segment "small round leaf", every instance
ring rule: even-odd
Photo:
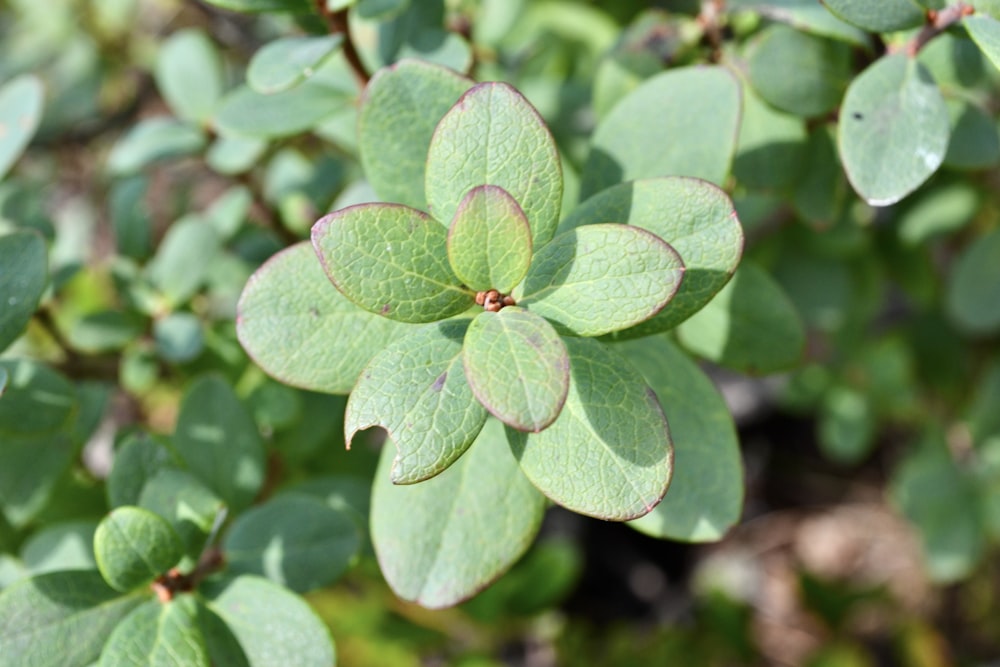
[[[128,592],[150,582],[177,564],[183,555],[183,547],[177,534],[167,522],[156,514],[137,507],[123,506],[114,510],[100,522],[94,537],[94,548],[98,569],[111,587],[123,592]]]

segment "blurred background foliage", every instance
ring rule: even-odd
[[[995,556],[1000,522],[1000,372],[997,308],[983,308],[982,285],[996,303],[1000,144],[997,138],[998,72],[960,31],[941,34],[919,54],[945,95],[954,127],[944,167],[910,197],[891,207],[871,208],[853,194],[836,160],[833,111],[850,81],[882,47],[862,36],[806,30],[778,10],[800,3],[597,0],[450,0],[416,12],[407,2],[384,2],[350,27],[369,70],[412,54],[517,86],[543,114],[564,153],[569,205],[575,202],[590,135],[623,96],[663,68],[711,61],[727,63],[744,77],[744,116],[733,174],[727,182],[748,234],[747,253],[781,285],[809,331],[805,360],[789,374],[764,380],[713,370],[739,422],[748,487],[744,521],[717,545],[687,545],[655,541],[618,524],[602,524],[554,508],[528,556],[488,591],[453,610],[429,611],[400,601],[383,584],[370,549],[339,584],[307,595],[335,636],[341,664],[355,666],[459,665],[805,665],[829,667],[987,665],[1000,654],[1000,574]],[[235,303],[246,280],[262,260],[307,234],[312,221],[328,210],[372,198],[358,162],[354,126],[359,87],[340,54],[318,64],[314,78],[271,107],[243,83],[252,54],[278,36],[326,29],[311,14],[239,14],[195,0],[5,0],[0,3],[0,82],[31,71],[45,83],[44,115],[30,149],[0,184],[0,229],[34,228],[50,243],[50,287],[27,331],[2,356],[41,359],[71,380],[76,403],[64,458],[35,467],[43,491],[24,498],[0,523],[0,586],[32,573],[89,563],[89,535],[106,510],[104,482],[111,447],[139,428],[161,435],[172,432],[186,384],[203,373],[218,373],[244,399],[270,447],[268,466],[283,486],[337,500],[364,519],[376,451],[362,446],[343,454],[342,399],[281,386],[249,362],[234,336]],[[820,113],[775,109],[770,41],[787,37],[821,39],[830,70],[815,98]],[[194,79],[201,96],[178,95],[175,84]]]

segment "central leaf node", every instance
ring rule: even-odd
[[[501,294],[497,289],[492,289],[477,292],[475,299],[477,305],[483,306],[484,310],[491,312],[497,312],[503,308],[509,306],[514,306],[516,303],[512,296]]]

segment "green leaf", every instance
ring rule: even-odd
[[[673,328],[699,310],[729,281],[741,257],[743,245],[743,232],[730,199],[722,190],[706,182],[689,178],[669,177],[634,181],[611,187],[584,202],[565,219],[561,228],[567,229],[611,220],[643,228],[661,238],[677,252],[684,264],[684,277],[678,290],[667,306],[650,319],[615,335],[625,337],[648,335]]]
[[[206,539],[224,506],[222,500],[199,480],[187,472],[164,465],[149,476],[142,488],[136,504],[142,508],[151,511],[168,522],[180,537],[186,554],[193,558],[198,556],[204,548]]]
[[[23,544],[20,555],[25,566],[31,574],[36,575],[53,571],[84,569],[96,569],[93,551],[93,538],[97,525],[96,521],[87,520],[83,521],[68,521],[48,526],[31,535]]]
[[[234,510],[239,511],[251,503],[259,490],[264,477],[264,453],[261,438],[249,412],[236,396],[229,384],[221,377],[212,375],[199,378],[187,390],[181,404],[174,440],[175,448],[195,476],[202,480]]]
[[[439,121],[465,91],[472,85],[472,81],[448,69],[418,60],[405,60],[375,73],[365,91],[358,117],[358,146],[364,173],[382,201],[402,203],[420,209],[427,209],[424,186],[427,155],[433,133]]]
[[[974,42],[996,67],[1000,69],[1000,21],[985,14],[980,13],[975,15],[967,16],[963,19],[963,25]],[[0,168],[0,174],[4,171]]]
[[[446,260],[447,231],[442,225],[418,210],[401,205],[365,204],[335,211],[319,220],[312,229],[312,242],[329,278],[344,295],[364,309],[399,321],[416,323],[437,321],[461,313],[473,305],[473,296],[453,273]]]
[[[946,100],[951,122],[951,134],[947,152],[944,159],[944,166],[956,169],[978,170],[991,168],[1000,163],[1000,133],[992,115],[976,104],[955,100]]]
[[[779,24],[766,29],[755,44],[748,61],[750,82],[761,98],[778,109],[801,116],[819,116],[836,108],[852,76],[851,65],[852,52],[847,44],[816,36]]]
[[[805,149],[805,157],[799,178],[792,195],[796,212],[815,227],[826,228],[832,227],[841,212],[842,204],[849,189],[837,152],[835,139],[831,127],[824,125],[812,128]]]
[[[684,274],[684,265],[676,251],[651,232],[636,226],[610,223],[581,226],[561,234],[536,254],[523,284],[515,294],[518,304],[550,320],[560,331],[581,336],[595,336],[630,327],[655,316],[677,292]]]
[[[390,472],[395,456],[391,448],[384,447],[373,485],[371,531],[382,574],[397,596],[429,608],[448,607],[472,596],[503,574],[527,549],[540,527],[545,501],[520,471],[506,444],[502,424],[489,419],[476,441],[465,455],[441,474],[420,484],[401,486],[390,483]]]
[[[791,188],[801,176],[807,138],[804,119],[777,110],[762,101],[752,89],[745,89],[743,112],[737,151],[733,164],[733,174],[743,185],[753,190],[785,191]]]
[[[446,27],[445,3],[441,0],[425,0],[421,2],[407,2],[405,8],[387,8],[387,13],[395,16],[375,16],[382,13],[372,11],[377,4],[393,3],[399,0],[365,0],[350,15],[350,28],[362,60],[369,71],[375,71],[405,59],[415,59],[445,67],[458,72],[468,72],[472,63],[472,50],[468,42],[457,32]],[[363,12],[362,4],[369,6]]]
[[[314,37],[290,37],[272,41],[255,53],[249,64],[247,72],[247,84],[256,92],[267,95],[292,88],[313,75],[316,69],[329,57],[340,50],[343,40],[343,34],[337,33],[329,35]]]
[[[23,75],[6,82],[0,89],[0,180],[2,180],[10,168],[20,156],[29,143],[39,124],[43,108],[44,90],[40,79],[33,75]]]
[[[210,661],[205,641],[196,624],[198,610],[196,600],[192,595],[184,594],[164,603],[154,600],[149,601],[135,609],[115,627],[103,649],[97,667],[129,667],[139,664],[149,667],[209,667]]]
[[[977,336],[990,335],[1000,330],[1000,230],[995,230],[978,238],[965,248],[954,263],[947,283],[946,304],[952,318],[964,331]]]
[[[542,431],[556,419],[565,402],[569,383],[569,362],[565,345],[553,327],[542,317],[518,307],[508,307],[496,312],[482,312],[473,320],[467,331],[462,351],[466,379],[475,397],[497,418],[516,429],[528,431]]]
[[[153,325],[153,334],[158,355],[166,361],[174,363],[184,363],[192,360],[200,354],[204,346],[201,321],[194,314],[185,312],[176,312],[156,320]]]
[[[112,175],[119,176],[134,173],[156,162],[195,154],[204,147],[206,139],[201,130],[189,123],[169,117],[162,116],[143,119],[134,125],[116,142],[108,156],[107,169]]]
[[[7,369],[3,367],[0,367],[0,398],[5,393],[9,376]]]
[[[613,345],[612,350],[620,351],[639,371],[655,392],[666,416],[674,449],[674,466],[683,472],[674,478],[663,501],[648,514],[630,523],[633,528],[654,537],[696,542],[718,541],[740,520],[744,493],[742,460],[735,425],[725,402],[712,382],[700,368],[663,335]]]
[[[383,427],[398,453],[392,469],[392,482],[398,484],[415,483],[436,475],[453,463],[472,443],[486,420],[486,411],[476,400],[467,382],[462,364],[462,348],[468,320],[459,320],[427,325],[396,341],[375,356],[362,373],[348,401],[345,419],[345,435],[349,445],[359,430],[375,426]]]
[[[726,6],[729,11],[750,10],[765,18],[786,23],[802,31],[847,42],[871,50],[871,40],[868,34],[854,26],[839,19],[819,3],[814,0],[729,0]]]
[[[314,10],[313,4],[308,0],[205,0],[209,4],[233,11],[252,13],[275,12],[308,13]]]
[[[180,119],[202,124],[208,121],[223,93],[224,85],[222,61],[213,43],[205,33],[197,29],[186,29],[174,33],[161,44],[157,57],[154,70],[157,87],[173,113]]]
[[[898,31],[922,25],[926,19],[926,10],[913,0],[881,0],[874,2],[867,0],[821,0],[824,5],[834,14],[840,18],[867,31],[879,33]]]
[[[914,201],[899,216],[897,220],[899,237],[906,245],[917,246],[933,238],[957,231],[970,223],[981,206],[981,196],[979,190],[968,181],[961,181],[950,184],[942,185],[914,197]]]
[[[471,188],[460,204],[449,228],[447,251],[450,263],[456,274],[467,286],[476,291],[495,289],[507,295],[524,277],[532,260],[532,241],[529,223],[518,203],[502,188],[490,184]]]
[[[756,265],[744,263],[727,286],[705,307],[678,328],[678,339],[685,348],[706,359],[740,372],[755,374],[766,374],[786,369],[799,362],[805,343],[805,332],[801,319],[788,297],[774,279]]]
[[[666,418],[655,395],[632,364],[598,341],[584,338],[569,338],[565,340],[570,359],[571,381],[566,403],[556,422],[540,433],[524,434],[507,429],[511,449],[528,479],[551,500],[575,512],[602,519],[622,521],[637,518],[652,511],[665,494],[672,475],[673,452]]]
[[[279,253],[266,262],[248,281],[238,304],[237,332],[241,344],[259,366],[269,374],[285,383],[311,390],[345,394],[350,391],[364,366],[375,354],[410,329],[406,325],[372,314],[357,307],[330,284],[309,242],[301,242]]]
[[[60,374],[44,364],[30,360],[0,359],[0,364],[9,374],[9,383],[0,405],[0,436],[30,437],[50,434],[68,427],[77,409],[76,393],[72,385]]]
[[[281,586],[262,578],[250,575],[243,575],[233,578],[206,582],[202,589],[209,609],[221,619],[235,638],[250,667],[294,665],[298,667],[329,667],[336,662],[333,642],[326,627],[305,601]]]
[[[250,170],[258,163],[268,147],[268,141],[259,138],[220,134],[208,148],[205,154],[206,164],[219,174],[228,175],[240,174]]]
[[[387,20],[392,18],[410,6],[410,0],[357,0],[356,11],[361,17],[369,19]]]
[[[173,458],[169,450],[146,433],[136,433],[125,438],[115,451],[111,471],[108,477],[106,489],[109,506],[113,508],[125,505],[139,505],[140,493],[147,480],[159,470],[172,462]]]
[[[819,416],[818,431],[819,444],[825,456],[839,464],[850,465],[859,463],[869,454],[874,443],[877,425],[877,416],[868,396],[854,389],[847,387],[835,387],[824,396]]]
[[[446,221],[454,217],[469,189],[481,185],[500,186],[518,202],[531,226],[533,246],[537,249],[552,239],[556,229],[561,206],[563,186],[560,159],[554,140],[537,112],[520,93],[505,83],[490,82],[477,85],[464,94],[440,122],[434,132],[427,157],[426,194],[430,212],[439,220]]]
[[[64,571],[48,573],[15,583],[0,593],[0,667],[66,667],[70,665],[87,665],[96,660],[109,634],[129,612],[147,597],[136,594],[124,595],[108,587],[97,571]]]
[[[674,175],[698,177],[721,185],[728,175],[735,150],[740,120],[740,86],[732,73],[725,68],[698,66],[672,69],[649,79],[620,101],[598,125],[591,140],[591,148],[582,173],[581,194],[585,198],[613,185],[634,179]]]
[[[189,300],[203,285],[221,245],[218,233],[208,221],[196,216],[188,216],[177,221],[169,229],[147,269],[150,281],[168,300],[172,305],[179,305]]]
[[[0,302],[3,306],[0,310],[0,352],[7,348],[23,331],[37,308],[47,283],[47,249],[44,241],[36,232],[20,231],[0,237]]]
[[[872,206],[885,206],[900,200],[926,181],[941,165],[948,147],[950,132],[948,111],[939,89],[922,63],[903,54],[896,54],[882,57],[858,76],[850,85],[841,108],[839,124],[839,147],[845,169],[853,188]]]
[[[23,526],[38,514],[48,503],[55,487],[72,462],[78,449],[68,433],[64,432],[13,436],[0,433],[0,457],[3,461],[0,471],[0,509],[8,521],[15,526]],[[12,390],[0,401],[0,413],[4,412],[8,402],[12,402],[16,391]],[[12,379],[17,372],[7,366]],[[35,416],[30,413],[21,413],[22,417]],[[30,404],[20,401],[23,409]]]
[[[334,509],[320,499],[300,494],[289,494],[279,496],[240,515],[231,526],[222,546],[229,571],[235,574],[258,574],[294,591],[302,593],[325,586],[340,577],[355,560],[361,547],[360,531],[351,515]]]
[[[170,525],[159,516],[147,510],[131,506],[124,506],[115,509],[99,523],[94,538],[94,550],[98,569],[111,587],[123,592],[127,592],[149,583],[178,563],[183,555],[183,548],[180,538]]]
[[[74,349],[93,354],[120,350],[140,336],[143,332],[146,324],[145,320],[132,312],[117,310],[103,310],[92,313],[88,313],[73,323],[66,337]]]
[[[247,137],[270,138],[279,138],[301,133],[312,129],[322,121],[352,104],[352,100],[341,90],[313,79],[287,90],[267,95],[258,92],[247,86],[238,87],[226,95],[216,109],[214,123],[218,131]]]

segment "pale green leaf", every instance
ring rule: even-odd
[[[259,491],[264,475],[264,447],[259,433],[248,410],[239,400],[228,382],[215,374],[198,379],[189,387],[181,403],[174,440],[175,448],[192,473],[217,493],[233,510],[238,511],[249,505]]]
[[[131,506],[124,506],[115,509],[100,522],[94,536],[94,548],[96,563],[102,575],[111,587],[123,592],[127,592],[149,583],[178,563],[183,555],[183,548],[180,538],[170,525],[159,516],[147,510]]]
[[[667,306],[650,319],[615,335],[625,337],[646,335],[670,329],[700,310],[729,280],[741,257],[743,246],[743,231],[730,199],[722,190],[704,181],[688,178],[667,177],[634,181],[609,188],[584,202],[563,222],[562,228],[567,229],[589,224],[612,221],[631,224],[649,231],[665,241],[679,254],[684,266],[684,277],[678,290]]]
[[[598,125],[591,140],[591,148],[582,175],[581,194],[585,198],[613,185],[634,179],[674,175],[698,177],[721,185],[728,175],[735,150],[741,110],[740,87],[734,75],[726,68],[698,66],[672,69],[649,79],[620,101]]]
[[[32,534],[21,547],[20,556],[29,573],[35,575],[55,571],[86,569],[96,569],[96,563],[94,559],[93,540],[97,522],[92,520],[62,522],[48,526]]]
[[[464,94],[438,125],[434,133],[427,158],[426,195],[431,213],[440,220],[449,221],[455,216],[461,202],[471,188],[482,185],[498,185],[514,198],[521,207],[531,227],[533,245],[537,250],[551,239],[557,227],[563,188],[560,160],[555,142],[538,113],[523,96],[508,84],[492,82],[479,84]]]
[[[206,139],[201,130],[187,122],[164,116],[143,119],[133,126],[116,142],[108,156],[107,168],[110,173],[117,176],[133,173],[159,161],[195,154],[204,147]]]
[[[187,301],[202,287],[221,245],[219,234],[207,220],[193,215],[179,220],[170,227],[151,262],[147,266],[148,276],[153,285],[175,306]]]
[[[223,620],[234,637],[250,667],[284,667],[292,664],[298,667],[331,667],[336,661],[334,646],[327,627],[304,600],[281,586],[266,579],[250,575],[242,575],[231,579],[214,580],[205,584],[202,589],[208,608]]]
[[[445,114],[473,82],[446,68],[415,60],[405,60],[376,72],[366,88],[358,118],[358,147],[365,175],[382,201],[401,203],[421,209],[427,209],[424,187],[427,155],[434,129]]]
[[[38,234],[26,231],[19,231],[0,237],[0,352],[7,348],[23,331],[37,308],[47,283],[48,264],[46,243]]]
[[[397,453],[391,475],[394,484],[414,483],[436,475],[453,463],[472,443],[486,419],[486,411],[475,398],[466,380],[462,362],[462,345],[468,324],[467,319],[427,325],[394,342],[374,357],[361,374],[348,402],[345,420],[345,434],[348,445],[359,430],[375,426],[385,429],[389,439],[387,447],[395,446]]]
[[[163,466],[151,474],[143,485],[136,505],[156,514],[168,522],[180,537],[186,554],[194,559],[202,552],[207,538],[218,516],[225,506],[221,499],[196,478],[187,472],[168,466]]]
[[[774,279],[756,265],[744,263],[727,286],[721,290],[711,302],[678,328],[678,338],[684,347],[698,355],[721,365],[744,373],[765,374],[787,369],[799,361],[805,344],[805,330],[800,317],[788,297]]]
[[[206,164],[217,173],[228,175],[244,173],[256,165],[267,149],[268,141],[259,138],[220,134],[208,148],[205,153]]]
[[[0,592],[0,667],[66,667],[70,665],[87,665],[96,660],[110,633],[129,612],[148,597],[139,594],[123,595],[108,586],[96,570],[47,573],[18,582]]]
[[[306,13],[314,11],[313,3],[308,0],[205,0],[209,4],[233,11],[252,13],[267,12],[279,12]]]
[[[978,238],[963,250],[953,264],[947,285],[946,302],[950,315],[962,329],[973,335],[984,336],[1000,331],[1000,230],[995,230]]]
[[[856,27],[843,21],[832,14],[816,0],[729,0],[725,7],[730,11],[750,10],[765,18],[786,23],[802,31],[847,42],[867,49],[871,49],[871,39],[867,33]]]
[[[447,246],[449,261],[456,274],[466,286],[477,291],[494,289],[506,295],[524,278],[532,261],[532,241],[529,223],[518,203],[502,188],[490,184],[472,188],[461,202],[450,225]]]
[[[977,14],[963,18],[963,24],[973,40],[996,67],[1000,69],[1000,21],[985,14]]]
[[[16,436],[0,433],[0,460],[4,461],[0,468],[0,511],[12,525],[20,527],[27,523],[46,507],[57,485],[72,462],[78,448],[67,432],[63,432]],[[0,413],[16,392],[12,389],[0,401]],[[17,373],[8,366],[12,378]],[[29,412],[21,415],[33,415]]]
[[[631,327],[656,315],[676,293],[684,276],[684,265],[676,251],[651,232],[636,226],[612,223],[581,226],[562,233],[536,254],[523,284],[514,295],[519,304],[551,321],[559,330],[582,336],[595,336]]]
[[[913,0],[879,0],[875,2],[868,0],[821,0],[824,5],[834,14],[845,21],[868,31],[878,33],[898,31],[919,26],[926,20],[926,10]]]
[[[371,528],[373,541],[383,575],[398,596],[430,608],[448,607],[471,597],[505,572],[527,549],[539,529],[545,504],[544,499],[525,478],[509,451],[500,422],[490,419],[467,453],[441,474],[420,484],[401,486],[392,484],[389,477],[395,455],[391,448],[384,447],[373,486]]]
[[[446,259],[447,231],[445,227],[418,210],[401,205],[369,204],[355,206],[332,213],[319,220],[312,229],[313,245],[329,278],[346,297],[366,310],[400,321],[417,323],[437,321],[461,313],[473,305],[473,294],[461,285]]]
[[[725,402],[709,378],[663,334],[612,346],[634,364],[656,393],[668,421],[674,448],[674,467],[683,472],[674,477],[664,499],[653,511],[629,524],[639,531],[656,537],[696,542],[719,541],[740,519],[744,494],[743,471],[739,443],[733,419]]]
[[[746,88],[743,93],[744,104],[737,151],[733,164],[733,174],[740,183],[753,190],[785,191],[791,188],[801,176],[807,142],[806,124],[803,118],[777,110],[760,99],[752,89]]]
[[[217,107],[213,121],[217,130],[224,133],[261,138],[278,138],[293,135],[313,129],[324,120],[352,104],[353,100],[343,91],[313,79],[290,89],[268,95],[261,94],[246,86],[239,87],[227,94]]]
[[[161,43],[156,61],[154,73],[158,89],[172,111],[180,119],[204,124],[211,116],[224,91],[223,64],[218,51],[208,36],[201,30],[190,28],[173,33]]]
[[[672,475],[673,452],[666,418],[655,395],[632,364],[600,342],[585,338],[569,338],[565,340],[570,359],[570,386],[565,405],[556,422],[540,433],[522,433],[507,429],[511,449],[529,480],[551,500],[575,512],[607,520],[623,521],[637,518],[652,511],[665,494]]]
[[[241,344],[258,365],[275,378],[295,386],[316,391],[345,394],[350,391],[364,366],[378,352],[410,329],[407,325],[362,310],[347,299],[329,282],[312,246],[303,241],[279,253],[266,262],[248,281],[239,302],[236,329]]]
[[[181,595],[166,603],[152,600],[133,610],[112,632],[103,650],[97,667],[132,667],[138,664],[148,667],[209,667],[210,661],[204,639],[196,624],[198,610],[195,598],[190,595]]]
[[[948,111],[939,89],[922,64],[902,53],[882,57],[855,79],[849,87],[841,108],[839,124],[839,147],[846,173],[855,190],[870,204],[877,206],[889,205],[903,198],[927,180],[941,165],[949,144],[950,128]]]
[[[852,388],[842,386],[832,388],[823,398],[819,411],[817,434],[821,451],[831,460],[843,465],[855,465],[862,461],[870,452],[873,445],[877,427],[875,407],[865,394]]]
[[[569,383],[569,361],[564,343],[550,323],[540,316],[517,307],[508,307],[496,312],[481,312],[472,322],[467,331],[462,350],[465,374],[472,392],[488,411],[505,423],[517,429],[527,431],[542,431],[556,419],[566,399]]]
[[[941,185],[913,198],[912,204],[902,211],[897,220],[899,238],[907,245],[916,246],[924,243],[933,238],[957,231],[970,223],[981,206],[981,192],[969,181],[959,181],[954,183]]]
[[[41,119],[44,95],[42,84],[38,77],[31,75],[22,75],[5,83],[0,89],[0,181],[27,146],[35,132]]]
[[[201,321],[194,314],[186,312],[175,312],[156,320],[153,325],[153,335],[158,355],[166,361],[174,363],[184,363],[195,359],[202,351],[204,344]]]
[[[232,524],[222,544],[228,571],[234,574],[257,574],[294,591],[301,593],[325,586],[336,580],[353,563],[361,547],[360,531],[352,515],[334,509],[323,500],[302,494],[286,494],[272,499],[240,515]]]
[[[344,34],[337,33],[329,35],[314,37],[291,37],[275,40],[262,47],[251,59],[247,72],[247,83],[255,91],[262,94],[271,94],[292,88],[313,75],[318,67],[329,57],[340,50]]]

